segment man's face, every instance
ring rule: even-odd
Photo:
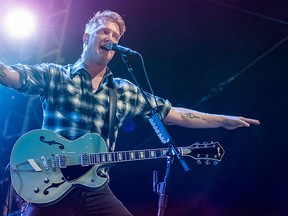
[[[108,21],[106,22],[100,22],[100,26],[99,24],[91,33],[87,35],[87,53],[86,58],[93,61],[94,63],[103,65],[107,65],[114,55],[115,51],[108,51],[102,48],[101,47],[105,45],[108,42],[116,43],[117,44],[120,38],[121,37],[120,32],[118,25],[112,22]]]

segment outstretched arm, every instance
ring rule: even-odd
[[[164,120],[164,123],[168,125],[176,125],[189,128],[215,128],[222,127],[230,130],[235,129],[239,127],[249,127],[251,124],[256,125],[260,124],[259,120],[236,116],[220,115],[204,113],[189,109],[177,107],[172,107],[168,114]]]
[[[17,89],[21,87],[22,83],[21,84],[19,73],[11,68],[0,62],[0,84],[1,84],[8,87],[13,87],[11,88]]]

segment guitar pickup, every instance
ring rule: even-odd
[[[82,154],[81,155],[81,165],[84,166],[89,166],[90,164],[89,160],[89,156],[88,153],[84,153]]]
[[[64,155],[58,155],[59,163],[59,168],[66,168],[67,166],[66,160],[66,156]]]

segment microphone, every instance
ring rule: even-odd
[[[103,46],[100,47],[102,48],[109,51],[113,50],[114,51],[118,51],[123,54],[130,55],[134,55],[139,53],[129,48],[116,44],[115,44],[111,42],[108,42]]]

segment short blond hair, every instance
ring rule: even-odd
[[[100,22],[104,22],[104,23],[109,21],[117,24],[119,28],[120,32],[121,37],[122,36],[126,30],[126,28],[125,23],[123,19],[118,13],[109,10],[105,10],[103,11],[98,11],[88,22],[85,27],[85,32],[87,33],[91,33],[95,28],[96,27],[102,23]]]

